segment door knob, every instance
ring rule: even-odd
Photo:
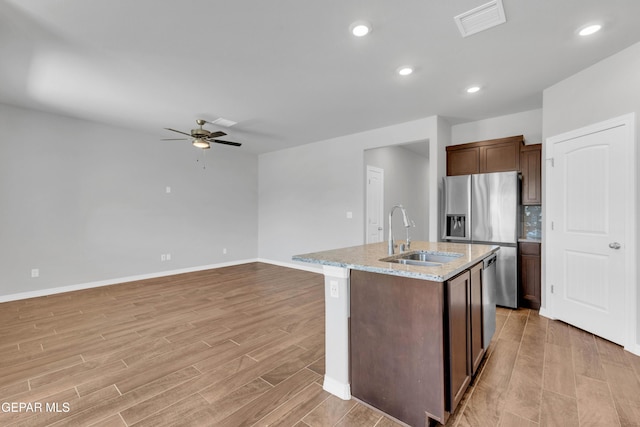
[[[616,250],[621,248],[621,244],[617,242],[613,242],[609,244],[609,247],[613,249],[617,249]]]

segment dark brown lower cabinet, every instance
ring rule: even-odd
[[[482,272],[483,264],[479,263],[470,269],[447,282],[448,301],[449,343],[449,355],[450,361],[449,365],[450,391],[449,399],[451,411],[455,409],[465,392],[472,378],[476,374],[485,353],[482,331],[483,320],[482,301]]]
[[[479,263],[470,269],[470,347],[470,370],[472,377],[476,374],[486,350],[483,346],[483,313],[482,290],[483,289],[482,276],[483,263]]]
[[[428,426],[428,417],[444,425],[459,403],[484,355],[482,344],[482,326],[481,275],[482,263],[445,282],[437,282],[352,270],[350,278],[351,317],[350,322],[350,341],[351,391],[353,396],[412,426]]]
[[[468,331],[469,315],[469,302],[470,272],[466,271],[447,282],[447,292],[449,313],[448,317],[449,361],[449,381],[450,385],[448,397],[452,411],[457,406],[468,386],[471,380],[471,373],[469,367],[469,353],[470,339]]]
[[[538,310],[541,305],[541,247],[540,243],[522,242],[519,245],[520,280],[520,306],[527,308]]]

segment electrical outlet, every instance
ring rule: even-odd
[[[39,277],[39,269],[37,268],[35,268],[31,270],[31,276],[32,278],[36,278]]]
[[[227,248],[223,248],[222,253],[226,255],[227,253]]]
[[[165,192],[168,194],[171,193],[171,188],[170,186],[166,186],[165,188]]]
[[[330,296],[333,298],[339,298],[338,282],[333,280],[331,280],[330,283]]]
[[[353,212],[349,211],[347,211],[346,214],[346,218],[348,219],[352,219],[353,217]]]
[[[167,260],[166,254],[161,254],[160,258],[161,260],[161,262],[163,262]]]

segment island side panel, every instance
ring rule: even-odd
[[[325,278],[325,374],[323,384],[323,389],[344,400],[352,399],[349,381],[349,310],[350,288],[349,269],[324,265],[323,270]]]
[[[442,422],[446,419],[444,396],[444,367],[443,283],[353,270],[350,277],[351,293],[351,391],[353,396],[413,426],[425,426],[426,414]]]

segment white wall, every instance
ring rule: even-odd
[[[543,139],[562,133],[633,112],[636,114],[636,148],[640,140],[640,42],[564,80],[545,90],[543,94]],[[637,248],[639,239],[637,234],[640,230],[640,218],[636,224],[637,232],[635,238]],[[640,316],[637,316],[638,322],[637,330],[638,334],[637,341],[640,345]],[[546,195],[546,184],[543,179],[543,201]],[[640,150],[636,149],[637,155],[637,165],[640,165]],[[637,307],[640,307],[640,291],[638,293]],[[545,298],[543,284],[543,303]],[[546,151],[543,144],[543,156]],[[545,165],[543,161],[543,178]],[[634,180],[638,183],[638,175]],[[636,212],[640,212],[639,205]],[[640,265],[640,258],[636,264]]]
[[[364,240],[364,179],[365,171],[363,150],[379,147],[419,141],[429,141],[430,159],[438,159],[438,150],[444,151],[444,146],[448,141],[438,143],[438,132],[440,120],[436,116],[341,137],[261,155],[259,161],[259,258],[266,259],[290,264],[292,255],[362,244]],[[438,175],[442,176],[444,164],[430,161],[429,173],[431,190],[437,195]],[[437,207],[430,206],[430,238],[435,237],[432,227],[437,227],[437,219],[431,220],[433,213],[437,213]],[[348,211],[353,212],[353,219],[345,218]]]
[[[524,135],[525,144],[537,144],[542,142],[542,109],[537,109],[471,122],[455,125],[451,129],[452,135],[451,139],[453,145],[465,143],[506,137],[518,135]]]
[[[429,173],[431,189],[429,211],[430,209],[430,218],[437,218],[437,224],[430,223],[430,241],[441,241],[442,231],[442,207],[444,202],[443,187],[443,177],[446,176],[446,146],[451,145],[452,137],[452,130],[451,125],[444,119],[439,116],[437,121],[438,131],[438,141],[439,143],[437,147],[430,147],[430,166],[437,165],[439,168],[430,167]]]
[[[241,260],[257,258],[257,157],[229,147],[214,147],[205,154],[206,169],[202,169],[203,151],[196,151],[188,143],[159,141],[157,137],[80,120],[0,104],[0,289],[0,300],[13,295],[116,279]],[[160,254],[172,254],[172,261],[160,263]],[[31,268],[40,268],[40,278],[30,278]],[[173,192],[166,194],[165,186],[171,186]],[[228,248],[228,255],[222,255],[222,247]]]
[[[365,165],[375,166],[384,170],[384,206],[385,220],[384,225],[385,231],[384,240],[388,239],[388,233],[387,216],[394,205],[402,204],[406,209],[409,218],[415,222],[415,226],[409,230],[411,239],[415,241],[420,240],[424,241],[428,240],[429,210],[429,162],[428,158],[401,146],[393,146],[373,149],[365,151],[364,156]],[[405,239],[405,230],[402,224],[400,212],[394,214],[394,238],[398,241]]]

